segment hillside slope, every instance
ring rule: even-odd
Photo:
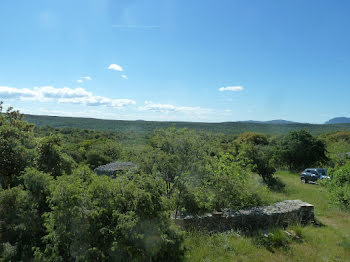
[[[333,118],[326,122],[324,123],[327,124],[339,124],[350,123],[350,118],[346,117],[335,117],[337,118]]]
[[[323,133],[333,132],[343,130],[350,131],[350,124],[314,125],[316,124],[303,124],[299,123],[295,124],[276,124],[256,123],[234,122],[212,123],[190,122],[168,122],[146,121],[134,121],[112,120],[107,120],[88,118],[60,117],[52,116],[25,115],[25,120],[34,124],[37,126],[47,126],[59,128],[66,127],[84,129],[90,129],[102,131],[131,132],[144,134],[149,133],[158,128],[167,128],[175,125],[178,128],[187,128],[202,131],[216,133],[226,133],[239,134],[243,132],[256,132],[268,134],[284,134],[296,130],[304,129],[316,135]]]

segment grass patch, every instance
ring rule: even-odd
[[[280,229],[275,229],[265,232],[261,232],[257,235],[247,236],[238,233],[234,231],[212,234],[197,232],[188,233],[186,239],[185,243],[187,247],[186,257],[186,261],[286,261],[350,261],[350,213],[341,210],[332,204],[326,188],[313,184],[303,184],[300,182],[299,175],[286,172],[278,172],[276,175],[286,186],[282,192],[274,192],[272,196],[275,200],[298,199],[309,203],[315,205],[315,215],[318,222],[322,227],[315,225],[310,225],[305,227],[297,226],[291,226],[284,230]],[[261,235],[271,233],[264,239]]]
[[[345,239],[339,243],[339,246],[349,251],[350,251],[350,239]]]
[[[289,249],[289,245],[291,241],[291,239],[287,233],[279,229],[274,229],[273,231],[266,233],[262,232],[257,235],[254,240],[255,244],[260,247],[264,247],[271,252],[274,253],[276,249],[282,248],[286,250]]]

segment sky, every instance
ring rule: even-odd
[[[349,98],[350,94],[350,1],[344,0],[152,0],[37,0],[30,1],[16,0],[2,0],[0,4],[0,98],[6,106],[11,106],[27,114],[89,117],[105,119],[212,122],[283,119],[301,122],[322,123],[333,117],[350,116]]]

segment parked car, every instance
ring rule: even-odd
[[[316,182],[319,179],[327,179],[331,178],[327,175],[328,170],[324,168],[308,168],[301,172],[300,177],[302,183]]]

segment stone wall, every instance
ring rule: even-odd
[[[262,207],[257,207],[244,210],[234,211],[226,210],[222,212],[209,213],[204,215],[181,215],[173,218],[174,222],[180,226],[185,230],[197,229],[211,231],[227,231],[232,229],[253,230],[280,226],[284,227],[293,224],[307,224],[314,221],[314,206],[300,200],[286,200],[286,201],[275,203],[274,205]]]
[[[136,169],[137,167],[136,165],[130,162],[120,162],[116,161],[105,165],[100,166],[94,169],[94,172],[99,175],[106,175],[114,177],[119,173],[119,174],[127,171],[132,169]]]

